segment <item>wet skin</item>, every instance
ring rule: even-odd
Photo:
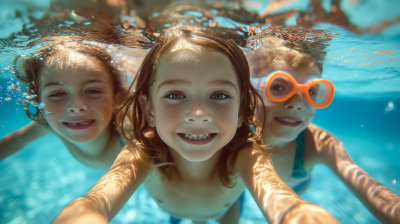
[[[337,176],[359,199],[377,219],[384,223],[400,223],[400,197],[396,194],[385,187],[375,180],[354,163],[340,140],[330,133],[315,125],[310,124],[315,115],[315,110],[305,110],[305,106],[302,101],[300,94],[296,94],[284,102],[278,103],[273,103],[264,97],[264,101],[266,114],[266,121],[263,117],[263,108],[257,108],[259,118],[264,124],[263,142],[273,146],[272,161],[277,172],[280,176],[289,186],[293,187],[297,185],[298,181],[291,180],[294,163],[296,144],[296,139],[300,132],[306,129],[305,141],[304,166],[305,171],[310,172],[313,167],[317,164],[323,164],[329,167]],[[269,66],[265,73],[268,74],[275,70],[285,70],[294,76],[297,82],[301,82],[311,76],[320,76],[320,73],[316,67],[294,70],[289,68],[283,63],[277,63]],[[294,126],[289,123],[282,122],[282,119],[289,119],[301,121]],[[257,75],[262,78],[262,73]]]

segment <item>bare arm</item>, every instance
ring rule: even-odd
[[[310,124],[309,128],[314,138],[316,151],[319,155],[321,161],[331,169],[375,217],[382,223],[400,223],[400,196],[390,190],[375,180],[353,162],[341,141],[331,134],[316,126]]]
[[[129,147],[133,147],[129,144],[124,147],[110,169],[96,184],[90,191],[83,196],[70,202],[59,214],[54,221],[54,223],[79,223],[108,223],[119,211],[130,197],[142,183],[148,175],[147,169],[140,164],[135,158]]]
[[[292,190],[279,176],[274,169],[269,153],[258,150],[258,151],[251,149],[242,149],[238,156],[237,164],[241,177],[258,205],[258,206],[269,223],[309,223],[338,223],[338,221],[324,209],[316,205],[304,201],[292,191]]]
[[[23,148],[28,144],[33,141],[49,133],[48,129],[38,122],[32,121],[32,122],[16,131],[5,136],[0,140],[0,160],[1,160],[17,152]]]

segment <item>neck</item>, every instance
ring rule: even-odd
[[[291,141],[284,140],[277,138],[269,133],[263,133],[263,137],[262,141],[264,145],[265,144],[270,145],[273,149],[274,150],[281,150],[282,152],[282,149],[288,148],[287,146],[291,144],[292,144],[293,141],[295,141],[295,139]]]
[[[200,162],[195,162],[189,161],[184,158],[178,153],[173,149],[169,148],[169,152],[170,152],[176,166],[177,173],[180,178],[191,181],[195,182],[199,181],[200,182],[210,180],[215,174],[218,167],[219,160],[222,154],[222,150],[217,151],[212,157],[204,161]]]

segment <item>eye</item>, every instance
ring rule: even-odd
[[[272,86],[271,85],[270,90],[275,91],[281,91],[285,90],[285,87],[283,85],[279,85],[277,84]]]
[[[309,89],[309,93],[311,97],[312,96],[318,94],[319,90],[319,88],[315,86],[313,86],[313,87]]]
[[[68,95],[64,92],[60,91],[59,92],[55,92],[50,94],[49,97],[55,97],[53,98],[60,97]]]
[[[90,89],[86,91],[86,93],[91,94],[95,94],[102,93],[100,90],[94,89]]]
[[[227,94],[219,92],[216,92],[218,93],[214,93],[213,96],[212,94],[210,98],[213,99],[221,100],[223,99],[230,98]]]
[[[166,95],[166,98],[173,99],[181,99],[186,98],[184,95],[178,92],[173,92],[175,93],[170,93]]]

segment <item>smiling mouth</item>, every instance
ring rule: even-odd
[[[280,118],[276,117],[275,120],[279,122],[277,123],[279,123],[286,126],[292,126],[294,127],[299,125],[303,122],[302,121],[291,119],[284,118]]]
[[[198,135],[194,134],[178,133],[178,135],[181,139],[187,143],[197,145],[206,144],[212,141],[217,135],[217,133],[210,133]]]
[[[86,120],[88,121],[78,122],[61,122],[63,125],[71,129],[85,129],[91,126],[95,121],[96,120]]]

